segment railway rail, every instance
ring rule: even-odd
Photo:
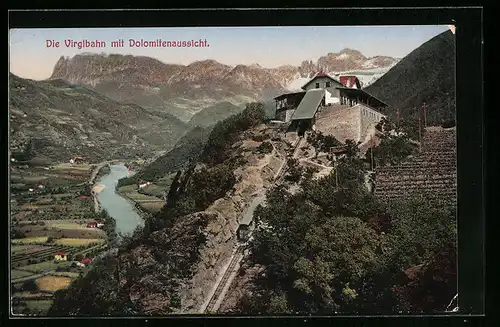
[[[209,300],[208,304],[204,310],[204,312],[209,313],[214,313],[218,311],[216,307],[218,303],[221,303],[225,295],[224,290],[228,288],[227,284],[231,282],[230,278],[235,268],[241,261],[244,257],[244,253],[245,245],[243,244],[238,246],[234,256],[226,270],[225,270],[222,278],[216,288],[214,293]],[[288,167],[286,157],[284,163],[280,168],[280,170],[277,174],[274,179],[275,182],[278,182],[284,175]],[[294,158],[298,155],[298,150],[303,143],[304,137],[299,137],[293,149],[292,156]],[[250,233],[249,237],[252,235]]]
[[[225,272],[215,291],[208,304],[204,312],[216,312],[215,307],[222,293],[225,288],[227,283],[237,264],[241,261],[244,248],[241,244],[237,250],[233,258]]]

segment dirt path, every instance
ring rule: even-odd
[[[97,214],[100,210],[100,206],[99,202],[97,198],[97,193],[99,193],[104,188],[100,185],[97,185],[92,188],[91,193],[94,203],[94,210]],[[97,165],[92,172],[90,177],[89,180],[89,184],[92,185],[98,173],[102,168],[110,163],[110,161],[106,161]]]

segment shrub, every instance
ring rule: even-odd
[[[252,140],[257,142],[261,142],[265,141],[268,137],[266,135],[262,134],[257,134],[259,135],[254,135],[252,136]]]
[[[289,158],[287,163],[288,165],[288,171],[286,177],[287,180],[293,182],[299,182],[302,175],[302,168],[299,163],[297,159],[293,158]]]
[[[24,238],[26,237],[25,233],[24,233],[21,231],[17,229],[11,229],[11,238],[13,239]]]
[[[273,151],[273,147],[271,143],[269,142],[264,142],[257,147],[257,151],[258,153],[267,154],[271,153]]]
[[[228,163],[223,163],[209,169],[205,168],[195,173],[192,179],[192,183],[187,194],[192,194],[193,199],[197,210],[203,210],[216,200],[223,197],[234,185],[236,182],[233,171],[234,166]]]
[[[36,291],[38,290],[38,286],[36,286],[35,280],[31,279],[33,280],[29,280],[23,283],[22,289],[25,291]]]
[[[330,135],[324,135],[320,132],[314,132],[312,133],[311,133],[308,139],[309,143],[319,152],[328,152],[330,147],[338,146],[342,144],[341,142],[337,140],[334,136]]]

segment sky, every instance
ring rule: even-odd
[[[57,61],[61,56],[70,57],[80,53],[118,53],[153,57],[167,63],[186,65],[199,60],[212,59],[224,64],[234,66],[238,64],[250,65],[256,63],[269,69],[283,65],[298,65],[305,60],[314,61],[330,52],[338,52],[346,47],[357,50],[367,57],[381,55],[402,58],[413,50],[433,37],[449,29],[448,25],[426,25],[424,26],[387,26],[311,27],[307,26],[295,27],[227,27],[223,28],[211,27],[181,28],[91,28],[45,29],[11,29],[9,35],[9,55],[10,71],[20,77],[38,80],[49,78]],[[207,40],[208,47],[158,48],[129,47],[129,39],[177,41]],[[105,48],[88,48],[66,47],[64,41],[68,40],[81,41],[85,39],[89,41],[100,40],[107,42]],[[111,41],[124,39],[124,48],[111,47]],[[61,42],[59,47],[47,47],[47,39]]]

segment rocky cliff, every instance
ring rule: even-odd
[[[207,300],[214,285],[223,272],[223,267],[227,265],[236,246],[236,232],[241,218],[247,211],[255,195],[264,193],[266,189],[272,182],[272,178],[282,164],[282,160],[277,153],[261,154],[255,151],[262,142],[257,142],[247,139],[252,135],[267,135],[262,126],[243,135],[243,139],[235,144],[233,149],[245,163],[233,171],[237,182],[231,190],[222,198],[218,199],[203,211],[180,217],[173,222],[171,227],[154,232],[138,246],[120,257],[122,276],[132,276],[136,270],[139,277],[124,278],[123,284],[127,289],[130,298],[145,314],[165,314],[171,306],[171,293],[178,297],[179,305],[173,312],[192,313],[199,313],[202,306]],[[185,271],[171,289],[160,286],[165,274],[176,269]]]
[[[230,155],[223,163],[209,163],[202,158],[182,171],[173,182],[165,206],[160,213],[148,219],[143,230],[139,230],[125,241],[117,256],[96,264],[91,273],[58,296],[50,314],[57,315],[121,314],[162,315],[173,313],[198,313],[209,298],[216,281],[222,276],[224,267],[228,264],[237,243],[236,233],[241,217],[252,213],[251,205],[256,195],[264,193],[271,184],[274,176],[283,163],[283,156],[268,147],[263,151],[262,144],[277,136],[274,130],[262,124],[233,135],[225,151]],[[98,282],[103,288],[87,287]],[[223,143],[231,136],[226,134]],[[107,303],[103,310],[102,301]],[[89,295],[94,301],[88,301]],[[287,143],[280,146],[287,147]]]

